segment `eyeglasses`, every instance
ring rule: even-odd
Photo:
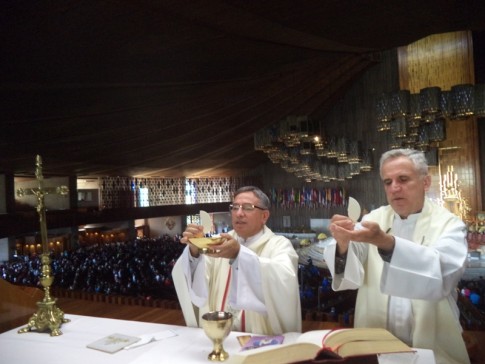
[[[238,212],[241,207],[244,212],[249,212],[254,211],[254,209],[266,210],[266,208],[263,208],[249,203],[246,203],[242,204],[230,204],[229,206],[229,210],[232,212]]]

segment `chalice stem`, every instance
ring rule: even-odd
[[[223,346],[223,340],[218,339],[214,339],[213,351],[209,354],[208,359],[212,361],[223,361],[227,359],[229,355],[228,354],[224,349]]]
[[[221,340],[216,340],[214,344],[214,352],[218,354],[224,351],[223,347],[222,342]]]

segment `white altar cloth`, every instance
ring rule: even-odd
[[[212,344],[202,329],[182,326],[160,324],[65,314],[65,318],[72,320],[61,326],[62,335],[53,337],[48,333],[31,332],[18,334],[16,329],[0,334],[0,357],[2,363],[11,364],[17,363],[56,364],[147,364],[180,363],[186,364],[197,363],[212,363],[206,358],[212,349]],[[176,332],[176,336],[170,337],[128,350],[124,350],[111,354],[92,349],[86,347],[89,343],[115,333],[137,336],[160,332],[166,330]],[[239,332],[232,332],[224,342],[224,347],[230,356],[240,352],[240,345],[236,337],[243,334]],[[418,350],[422,354],[416,364],[429,364],[435,361],[431,350]],[[298,334],[294,333],[285,334],[285,343],[295,342]]]

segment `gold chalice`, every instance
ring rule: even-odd
[[[202,327],[205,333],[213,343],[213,351],[208,356],[209,361],[225,361],[230,355],[223,349],[223,341],[229,334],[231,330],[233,321],[233,316],[231,313],[222,311],[212,311],[202,315]]]

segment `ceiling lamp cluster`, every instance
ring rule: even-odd
[[[449,91],[444,91],[439,87],[429,87],[421,89],[419,93],[412,94],[406,89],[380,95],[376,102],[377,127],[378,131],[383,132],[389,131],[391,136],[391,148],[408,147],[426,151],[436,143],[446,139],[445,119],[465,119],[472,116],[485,117],[485,84],[474,85],[470,84],[453,85]]]
[[[309,182],[313,180],[328,182],[333,181],[342,181],[353,178],[363,172],[372,170],[372,150],[365,149],[360,141],[350,139],[346,137],[327,137],[323,134],[320,122],[311,119],[304,115],[291,115],[277,123],[262,129],[255,133],[254,138],[255,150],[264,152],[273,163],[278,164],[285,170]]]

